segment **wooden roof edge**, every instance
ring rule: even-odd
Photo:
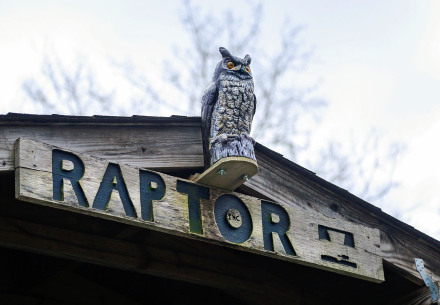
[[[65,115],[53,114],[49,115],[45,114],[34,114],[16,113],[9,112],[9,113],[0,115],[0,125],[26,122],[31,123],[39,123],[46,124],[50,123],[57,124],[68,124],[72,123],[83,124],[122,124],[126,125],[149,124],[155,124],[160,123],[170,125],[187,125],[200,126],[200,117],[194,116],[187,116],[173,115],[169,117],[151,116],[136,115],[128,116],[115,116],[99,115],[87,116]]]

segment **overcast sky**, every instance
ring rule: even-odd
[[[397,166],[394,178],[401,184],[377,204],[381,209],[440,240],[440,160],[440,2],[423,0],[361,1],[290,0],[286,1],[272,1],[264,6],[264,19],[261,40],[270,42],[274,32],[279,29],[286,17],[294,23],[306,26],[300,38],[315,49],[313,62],[304,77],[315,77],[321,81],[319,92],[329,103],[321,124],[326,127],[319,131],[319,137],[346,139],[367,134],[373,128],[387,139],[406,143],[406,149]],[[129,59],[142,69],[158,69],[156,64],[172,54],[172,47],[188,45],[188,40],[179,18],[180,2],[171,0],[153,1],[14,1],[0,0],[0,112],[37,112],[41,110],[26,102],[20,85],[24,79],[39,74],[42,55],[51,48],[68,60],[80,54],[86,55],[93,67],[110,88],[118,86],[118,81],[110,77],[109,61]],[[249,16],[250,1],[195,1],[202,9],[215,13],[231,7]],[[163,113],[148,112],[149,116]]]

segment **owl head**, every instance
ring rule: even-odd
[[[245,57],[241,58],[234,56],[224,47],[220,47],[219,50],[223,58],[217,65],[214,73],[213,80],[214,81],[218,80],[221,74],[226,74],[242,80],[248,79],[252,79],[252,75],[250,67],[251,59],[250,55],[245,55]]]

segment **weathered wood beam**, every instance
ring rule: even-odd
[[[418,289],[414,291],[412,291],[404,295],[396,295],[396,299],[393,301],[385,305],[433,305],[432,300],[429,288],[425,286],[426,287],[421,287]]]
[[[16,156],[16,195],[18,199],[127,223],[190,238],[199,239],[226,246],[311,266],[376,282],[384,281],[380,246],[379,231],[349,222],[323,217],[318,213],[276,203],[262,201],[257,198],[192,183],[172,176],[149,171],[142,171],[132,166],[112,164],[105,160],[60,149],[50,145],[27,139],[21,138],[17,141]],[[149,199],[150,207],[142,194],[154,183]],[[272,222],[265,215],[275,215],[276,219]],[[267,232],[278,232],[265,237],[265,230],[273,230]],[[73,175],[77,177],[78,182],[74,181]],[[235,213],[232,217],[226,213]],[[118,193],[113,193],[115,186]]]
[[[247,267],[204,258],[203,256],[193,256],[189,254],[173,252],[169,250],[142,245],[111,238],[93,235],[15,219],[0,217],[0,246],[68,259],[147,274],[171,278],[193,283],[222,288],[238,288],[246,290],[257,291],[264,287],[263,277],[254,276],[258,271]],[[240,278],[229,275],[240,273]]]
[[[181,125],[174,124],[157,126],[153,125],[95,125],[80,124],[76,125],[56,124],[40,124],[30,125],[26,124],[16,125],[0,125],[0,171],[14,170],[14,143],[20,137],[25,137],[57,146],[64,147],[78,152],[85,153],[111,161],[129,164],[138,167],[171,171],[180,170],[197,169],[203,167],[203,152],[200,127],[181,123]]]
[[[279,268],[271,269],[271,266],[261,265],[260,261],[246,260],[238,253],[234,254],[234,259],[223,260],[218,258],[216,254],[208,251],[204,246],[199,256],[175,249],[171,250],[155,246],[150,246],[146,243],[136,243],[100,236],[70,230],[11,218],[0,217],[0,246],[51,256],[145,274],[168,278],[222,289],[226,292],[247,301],[253,300],[252,304],[267,304],[274,300],[279,304],[306,304],[303,302],[334,304],[340,304],[303,290],[305,288],[297,284],[302,276]]]

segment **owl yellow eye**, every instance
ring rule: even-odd
[[[249,66],[245,66],[246,71],[249,73],[250,73],[250,67]]]
[[[231,61],[227,63],[228,68],[232,69],[233,68],[235,67],[235,64]]]

